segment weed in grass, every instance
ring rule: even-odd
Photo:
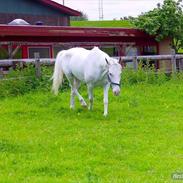
[[[55,168],[51,167],[51,164],[50,166],[46,166],[33,169],[32,172],[34,175],[39,176],[46,176],[55,177],[59,177],[63,175],[63,174],[60,170],[59,168]]]
[[[23,145],[19,145],[15,143],[12,142],[12,143],[7,140],[1,139],[0,142],[0,153],[26,153],[28,152],[28,148],[24,147]]]
[[[99,176],[96,174],[90,171],[89,172],[88,171],[86,175],[87,179],[87,183],[99,183],[100,181],[99,180]]]

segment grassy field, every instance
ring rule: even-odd
[[[71,26],[84,27],[117,27],[132,28],[135,26],[127,20],[112,20],[110,21],[71,21]]]
[[[69,110],[69,91],[62,92],[56,97],[48,92],[44,92],[38,91],[15,97],[7,97],[0,100],[0,183],[19,183],[23,182],[38,183],[55,183],[59,182],[70,183],[143,183],[167,183],[174,182],[171,177],[172,172],[183,172],[183,149],[182,145],[183,133],[183,83],[180,81],[168,81],[163,84],[142,84],[124,85],[120,97],[114,97],[110,90],[109,99],[109,117],[103,118],[102,89],[95,89],[94,111],[88,111],[80,107],[78,101],[75,111]],[[83,88],[82,93],[86,99],[86,93]]]

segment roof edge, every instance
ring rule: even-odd
[[[37,0],[40,2],[46,5],[56,9],[65,13],[71,16],[81,16],[82,15],[81,12],[77,11],[66,6],[64,6],[58,3],[51,0]]]

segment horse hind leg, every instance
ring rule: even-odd
[[[89,101],[89,105],[88,109],[91,110],[93,109],[93,85],[89,84],[87,85],[88,89],[88,95]]]
[[[81,106],[86,107],[87,107],[87,104],[84,99],[80,94],[78,91],[78,90],[80,86],[80,81],[79,80],[75,78],[74,81],[75,94],[76,94],[80,102]]]
[[[71,92],[70,101],[70,108],[73,109],[74,109],[75,105],[75,90],[73,85],[71,84],[70,83],[71,88]]]
[[[78,98],[81,104],[81,106],[86,107],[87,107],[87,105],[83,97],[79,94],[78,90],[80,85],[80,81],[77,79],[72,75],[66,75],[67,78],[70,84],[71,90],[70,104],[70,108],[73,109],[74,109],[75,105],[75,96],[77,95]]]
[[[73,109],[74,109],[75,105],[75,94],[76,96],[75,92],[74,79],[74,78],[72,74],[68,73],[67,75],[67,73],[65,74],[69,82],[70,88],[71,88],[70,101],[70,108]]]

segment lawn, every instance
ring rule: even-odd
[[[69,110],[69,91],[62,92],[56,97],[49,93],[39,91],[33,92],[17,97],[8,97],[0,100],[0,182],[5,183],[19,183],[23,182],[38,183],[55,183],[59,182],[70,183],[143,183],[166,183],[174,182],[171,177],[172,173],[177,172],[183,172],[183,148],[182,144],[183,134],[183,83],[176,81],[168,81],[163,84],[138,84],[123,86],[122,92],[120,97],[114,97],[110,90],[109,97],[109,115],[107,118],[103,117],[102,90],[97,88],[95,91],[94,111],[88,111],[80,107],[78,101],[75,111]],[[85,98],[86,94],[84,89],[82,92]]]
[[[130,21],[126,20],[113,20],[109,21],[71,21],[71,26],[82,27],[118,27],[129,28],[133,28],[134,26]]]

